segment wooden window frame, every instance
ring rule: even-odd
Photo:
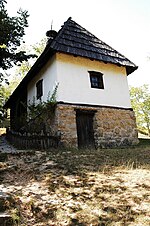
[[[36,94],[37,100],[41,98],[43,95],[43,79],[39,80],[36,84]]]
[[[91,88],[102,89],[104,89],[104,87],[103,74],[101,72],[93,71],[88,71],[90,76],[90,78]]]

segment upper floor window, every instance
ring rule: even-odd
[[[37,99],[40,99],[43,95],[43,79],[39,80],[36,84],[36,95]]]
[[[93,88],[104,89],[103,74],[99,72],[93,71],[89,71],[90,76],[91,88]]]

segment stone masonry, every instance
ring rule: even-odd
[[[57,132],[61,134],[61,143],[63,146],[78,148],[78,141],[76,123],[76,110],[89,111],[93,111],[95,112],[93,120],[94,137],[95,143],[95,148],[108,148],[119,147],[123,146],[136,145],[138,142],[136,123],[134,112],[130,109],[125,109],[109,107],[98,107],[74,105],[61,104],[57,104],[55,118],[55,123],[57,130]]]
[[[94,126],[94,131],[96,146],[101,148],[116,147],[123,146],[134,145],[138,143],[138,135],[136,125],[136,120],[134,114],[135,113],[131,110],[116,109],[110,108],[102,108],[97,111],[95,115]]]
[[[58,131],[61,135],[61,144],[64,146],[68,147],[72,147],[77,148],[78,146],[77,137],[76,120],[76,114],[75,109],[73,105],[72,106],[68,105],[64,105],[58,104],[56,109],[56,113],[57,127]]]

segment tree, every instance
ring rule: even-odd
[[[40,42],[33,45],[32,46],[33,51],[34,50],[36,55],[39,56],[40,56],[44,49],[46,45],[47,38],[43,38]]]
[[[7,93],[8,89],[6,89],[2,86],[0,86],[0,127],[5,127],[3,126],[4,122],[3,124],[5,116],[5,112],[3,108],[5,98],[9,96],[9,93]]]
[[[145,85],[138,87],[131,87],[130,90],[131,104],[135,113],[137,121],[137,124],[138,128],[147,132],[150,137],[150,94],[148,85],[145,84]]]
[[[36,57],[32,54],[26,54],[25,51],[18,51],[18,47],[21,46],[23,39],[24,34],[25,36],[25,28],[28,27],[28,22],[27,20],[29,16],[27,11],[24,11],[20,9],[17,13],[18,15],[14,17],[10,17],[7,12],[5,8],[6,4],[6,0],[0,0],[0,67],[2,70],[6,70],[18,64],[18,62],[22,62],[27,60],[32,57]],[[1,71],[0,74],[0,81],[4,81],[4,75]]]
[[[5,127],[9,125],[9,120],[7,116],[7,111],[3,107],[6,101],[17,86],[21,80],[21,77],[15,76],[12,78],[11,79],[9,84],[5,83],[4,84],[0,86],[0,127]]]
[[[43,51],[46,45],[46,40],[44,37],[40,42],[35,44],[30,47],[24,45],[22,48],[23,50],[27,50],[25,51],[28,52],[29,55],[32,51],[38,58]],[[23,61],[17,68],[15,74],[21,76],[21,78],[25,77],[25,76],[28,72],[32,66],[35,61],[35,58],[27,61]]]
[[[32,58],[32,63],[30,60],[26,61],[23,61],[20,66],[18,66],[15,72],[15,75],[10,79],[9,84],[7,82],[2,84],[0,87],[0,127],[5,127],[7,123],[8,126],[8,120],[6,120],[6,111],[3,107],[6,101],[14,90],[18,85],[23,78],[27,74],[35,60],[33,59]],[[22,50],[27,50],[25,51],[29,53],[32,52],[36,55],[39,56],[42,52],[43,51],[46,44],[46,39],[42,39],[39,43],[37,43],[30,48],[24,45],[23,47],[22,45]],[[8,73],[7,76],[8,78]],[[4,80],[4,77],[3,78]]]

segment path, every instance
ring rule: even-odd
[[[6,137],[7,136],[4,135],[0,136],[0,153],[13,153],[17,152],[16,148],[15,148],[11,145],[10,145],[6,139]]]

